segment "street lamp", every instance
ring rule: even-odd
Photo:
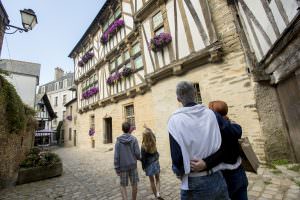
[[[20,33],[24,31],[24,32],[28,32],[28,31],[33,29],[36,24],[38,23],[37,21],[37,17],[32,9],[25,9],[20,11],[21,15],[23,28],[22,28],[15,26],[7,24],[6,25],[6,30],[11,30],[11,28],[17,29],[14,31],[9,33],[7,32],[4,33],[9,34],[13,34],[19,31]]]

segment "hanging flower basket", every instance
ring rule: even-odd
[[[89,131],[89,133],[88,133],[90,137],[93,137],[95,133],[95,130],[92,128],[90,128]]]
[[[82,96],[83,99],[87,99],[93,96],[99,92],[99,88],[97,87],[93,87],[83,93]]]
[[[125,77],[129,77],[132,73],[132,69],[127,67],[125,67],[122,72],[122,76]]]
[[[84,54],[84,55],[78,63],[78,66],[83,67],[87,62],[88,64],[88,61],[94,57],[94,53],[91,51],[88,52]]]
[[[160,51],[172,41],[172,37],[170,33],[160,33],[160,34],[151,39],[150,44],[150,48],[155,52]]]
[[[66,118],[67,120],[72,121],[72,116],[70,115],[69,114]]]
[[[121,81],[122,75],[122,74],[117,71],[113,74],[111,75],[110,75],[106,81],[109,86],[110,84],[110,86],[114,84],[115,83],[117,83],[120,79]]]
[[[125,26],[125,24],[124,20],[120,19],[117,19],[117,20],[113,22],[107,30],[107,31],[104,32],[101,38],[101,40],[100,38],[102,44],[106,44],[108,42],[109,38],[113,36],[115,34],[124,26]]]

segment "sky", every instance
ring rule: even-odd
[[[2,0],[2,3],[8,14],[11,25],[22,27],[20,11],[25,8],[34,10],[37,16],[38,23],[33,30],[26,33],[5,34],[3,44],[1,55],[1,59],[11,59],[37,63],[41,64],[40,85],[41,85],[54,80],[54,68],[60,67],[66,72],[73,72],[74,70],[73,61],[68,56],[77,43],[83,35],[101,8],[105,1],[106,0]]]

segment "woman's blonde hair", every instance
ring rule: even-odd
[[[142,147],[145,151],[149,153],[153,153],[157,152],[156,144],[156,140],[154,134],[151,129],[147,128],[146,127],[144,133],[143,131]]]

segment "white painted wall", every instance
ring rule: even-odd
[[[73,92],[67,89],[63,89],[61,90],[50,92],[47,93],[49,99],[54,112],[58,113],[57,114],[57,120],[56,118],[57,123],[54,123],[55,119],[52,122],[52,129],[55,130],[59,122],[63,120],[63,112],[66,111],[66,107],[64,105],[63,100],[63,96],[66,95],[66,103],[73,99]],[[57,106],[55,106],[55,97],[58,97],[58,102]]]
[[[11,73],[9,76],[5,76],[8,81],[15,87],[18,94],[21,98],[24,103],[29,106],[33,108],[34,108],[35,104],[35,99],[36,89],[38,82],[37,77],[36,77],[25,75]]]

